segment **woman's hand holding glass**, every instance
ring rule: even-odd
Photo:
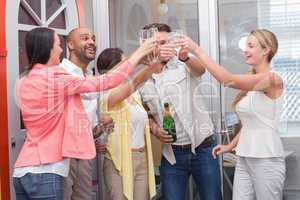
[[[179,40],[178,41],[178,46],[179,44],[182,48],[181,47],[181,52],[182,50],[184,54],[186,50],[187,51],[194,53],[197,51],[201,50],[202,51],[201,47],[195,42],[192,39],[185,35],[183,35],[183,37]]]
[[[157,43],[155,38],[148,38],[150,39],[146,39],[140,46],[137,50],[136,53],[138,53],[141,57],[144,62],[145,57],[146,58],[148,58],[148,62],[152,60],[149,60],[151,57],[149,56],[154,54],[153,53],[157,47]]]
[[[145,64],[153,64],[158,62],[158,46],[157,37],[158,29],[156,28],[149,28],[151,29],[144,30],[140,30],[139,35],[140,48],[144,46],[147,46],[147,43],[152,42],[156,43],[155,44],[153,50],[147,53],[143,60],[144,65]]]

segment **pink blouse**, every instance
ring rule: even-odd
[[[31,166],[56,162],[61,160],[65,157],[84,159],[91,159],[95,157],[96,153],[92,133],[91,125],[85,112],[81,102],[80,93],[94,92],[106,90],[115,87],[124,81],[129,75],[133,73],[133,67],[127,60],[117,68],[114,73],[101,76],[88,76],[83,79],[79,77],[68,74],[64,69],[58,66],[49,67],[41,64],[36,64],[28,74],[17,81],[16,88],[16,96],[27,132],[26,139],[16,162],[15,167]]]

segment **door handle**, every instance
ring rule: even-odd
[[[16,147],[16,138],[15,137],[11,137],[11,147],[14,148]]]

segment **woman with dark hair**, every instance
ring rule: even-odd
[[[144,200],[151,199],[156,193],[155,187],[154,170],[150,137],[149,123],[147,113],[142,104],[140,94],[136,92],[137,86],[134,81],[130,81],[110,90],[100,98],[100,109],[101,113],[108,115],[114,119],[114,131],[108,135],[103,170],[104,168],[104,180],[107,191],[107,198],[110,200],[121,200],[125,199],[130,200]],[[122,50],[117,48],[107,48],[99,56],[97,62],[97,68],[100,73],[111,70],[126,58],[125,57]],[[145,81],[161,66],[159,63],[145,67],[150,69],[147,73]],[[142,69],[135,76],[145,73]]]
[[[139,48],[125,61],[117,68],[103,76],[87,76],[83,79],[79,77],[68,74],[64,69],[58,66],[60,62],[60,56],[62,52],[58,35],[53,30],[46,28],[37,28],[28,32],[26,36],[26,51],[29,63],[29,67],[27,73],[16,83],[16,95],[22,114],[25,126],[27,130],[27,136],[23,146],[16,162],[13,176],[17,200],[32,199],[40,199],[63,200],[63,177],[68,176],[69,166],[69,158],[88,159],[94,158],[96,154],[93,140],[90,136],[91,132],[90,124],[81,102],[80,93],[93,92],[110,89],[120,84],[134,71],[134,67],[137,66],[142,58],[154,50],[156,43],[154,39],[150,39]]]
[[[124,53],[122,49],[118,48],[108,48],[104,50],[103,50],[98,57],[97,62],[97,66],[98,72],[102,74],[106,72],[115,66],[120,62],[125,59]]]

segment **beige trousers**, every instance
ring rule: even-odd
[[[134,192],[134,200],[148,200],[149,198],[148,174],[147,165],[147,161],[145,152],[132,152],[133,164],[133,178],[134,188],[133,186]],[[107,196],[107,200],[126,200],[127,198],[123,195],[122,182],[122,178],[119,174],[114,165],[112,161],[106,158],[105,157],[103,169],[104,167],[104,180],[106,187]]]
[[[71,159],[70,162],[70,169],[68,177],[65,178],[64,185],[64,200],[90,200],[92,197],[92,165],[91,160]]]
[[[282,200],[283,196],[283,189],[284,185],[286,168],[285,167],[285,162],[284,158],[252,158],[238,157],[237,163],[236,165],[234,179],[233,196],[233,200]]]

